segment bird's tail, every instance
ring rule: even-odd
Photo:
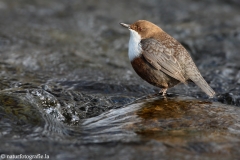
[[[192,71],[191,73],[194,73],[192,74],[190,74],[189,77],[193,82],[205,92],[208,96],[212,98],[215,94],[215,92],[208,84],[202,76],[196,67],[192,67],[193,70]],[[193,71],[194,70],[195,68],[195,71]]]
[[[201,76],[201,79],[197,80],[199,81],[192,80],[195,84],[199,86],[208,96],[212,98],[215,94],[215,92],[208,84]]]

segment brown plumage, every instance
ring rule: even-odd
[[[130,25],[122,23],[119,23],[123,26],[129,29],[130,31],[129,50],[128,54],[132,65],[137,74],[143,79],[153,85],[161,88],[164,95],[168,88],[172,87],[180,83],[186,83],[187,80],[191,80],[201,88],[208,96],[213,97],[215,93],[211,87],[207,83],[201,75],[191,57],[185,48],[175,39],[169,35],[160,28],[154,24],[148,21],[144,20],[140,20]]]

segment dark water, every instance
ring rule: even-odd
[[[34,155],[38,154],[49,155],[50,159],[217,159],[238,159],[240,155],[239,149],[240,119],[239,113],[240,99],[240,70],[240,27],[240,5],[238,1],[231,0],[195,1],[186,0],[179,2],[163,0],[159,1],[81,1],[77,0],[63,1],[47,1],[23,0],[15,1],[1,0],[0,5],[0,116],[0,154],[9,155]],[[159,25],[167,32],[181,42],[189,51],[204,77],[217,93],[215,99],[210,99],[197,87],[193,84],[177,86],[169,90],[167,98],[157,95],[158,89],[144,82],[135,74],[130,65],[127,54],[127,49],[129,33],[120,26],[119,22],[131,23],[139,19],[146,19]]]

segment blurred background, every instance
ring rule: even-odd
[[[83,119],[97,116],[111,109],[121,108],[142,96],[155,93],[160,90],[148,84],[138,77],[132,68],[127,56],[128,48],[129,32],[120,26],[120,22],[131,24],[140,19],[148,20],[156,24],[184,45],[191,55],[203,76],[217,94],[215,101],[233,105],[240,106],[240,62],[240,0],[204,0],[200,1],[188,0],[175,1],[171,0],[140,0],[136,1],[114,0],[90,0],[86,1],[80,0],[20,0],[16,1],[0,0],[0,7],[0,95],[0,117],[2,153],[34,153],[38,150],[31,145],[36,139],[40,139],[41,152],[45,151],[46,145],[39,136],[55,137],[56,132],[63,132],[69,136],[71,131],[65,131],[62,126],[81,126]],[[189,88],[183,85],[176,86],[168,91],[170,93],[194,97],[201,99],[208,98],[195,84],[189,84]],[[56,149],[50,150],[56,159],[64,159],[70,155],[71,151],[58,157],[59,146],[72,144],[72,142],[57,144]],[[16,147],[15,143],[23,145],[19,140],[31,137],[31,142],[22,147]],[[55,147],[53,143],[47,139],[51,147]],[[78,148],[71,148],[77,153]],[[8,150],[6,146],[10,146],[12,151]]]

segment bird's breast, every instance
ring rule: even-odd
[[[129,45],[128,54],[130,61],[134,60],[135,58],[140,56],[142,51],[142,48],[140,43],[141,39],[141,36],[138,34],[139,33],[131,29],[128,30],[130,30],[130,34]]]
[[[137,74],[143,79],[149,83],[155,86],[162,88],[166,88],[171,87],[179,83],[179,81],[167,75],[161,71],[154,68],[146,61],[142,55],[140,55],[140,56],[131,61],[132,66]]]

